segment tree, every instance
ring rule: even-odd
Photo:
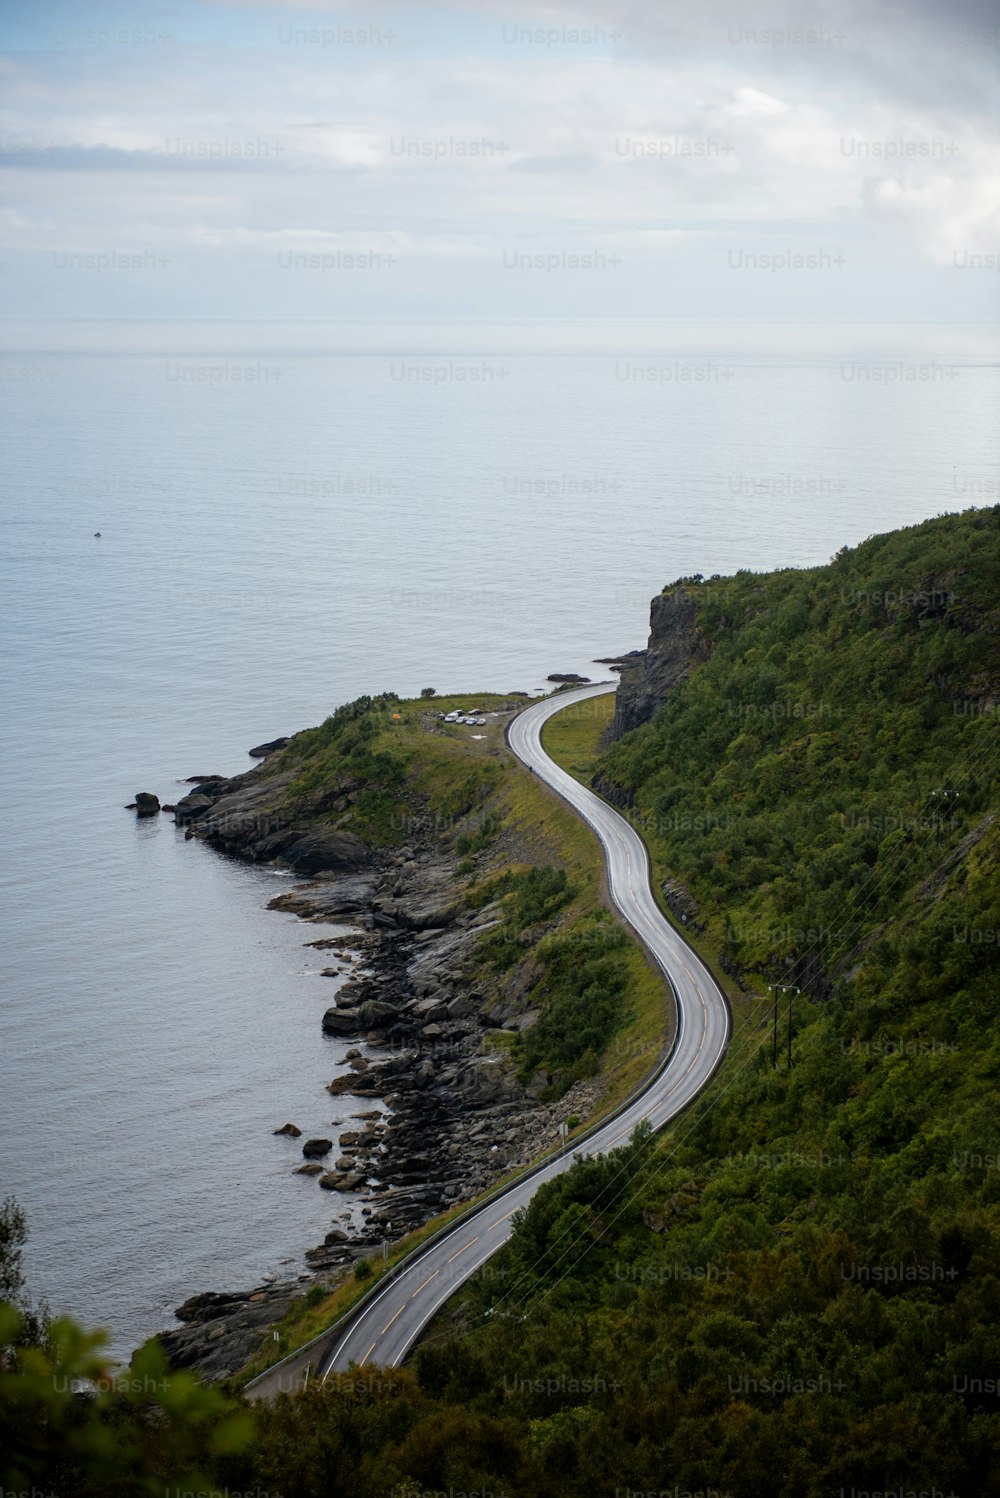
[[[426,687],[421,690],[420,695],[422,699],[433,699],[436,695],[436,689],[432,687]]]
[[[22,1265],[22,1251],[27,1238],[27,1221],[24,1213],[13,1196],[9,1195],[0,1206],[0,1302],[5,1302],[18,1313],[16,1346],[41,1346],[45,1344],[49,1331],[49,1314],[47,1304],[43,1301],[35,1308],[26,1289]]]

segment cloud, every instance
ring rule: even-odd
[[[593,172],[598,165],[597,157],[587,152],[579,151],[556,154],[525,156],[511,163],[511,171],[547,174],[555,173],[559,174],[566,173],[577,174]]]
[[[35,50],[4,59],[6,109],[0,119],[0,176],[6,200],[0,239],[15,285],[42,316],[54,289],[46,268],[54,251],[148,244],[198,259],[206,299],[215,285],[237,312],[307,295],[268,281],[278,245],[321,254],[346,246],[398,252],[401,272],[379,292],[387,308],[411,315],[427,301],[464,297],[480,316],[510,310],[512,279],[491,275],[506,244],[528,242],[551,253],[613,243],[629,261],[627,275],[594,280],[588,293],[596,317],[625,297],[659,308],[665,296],[752,313],[765,285],[727,270],[727,250],[782,242],[806,250],[851,247],[840,279],[771,282],[767,300],[821,311],[838,302],[871,316],[888,289],[917,316],[949,315],[948,297],[962,296],[961,315],[977,316],[990,305],[986,279],[940,290],[955,247],[995,251],[997,238],[996,123],[983,105],[982,81],[1000,56],[987,42],[989,7],[961,0],[942,15],[921,0],[905,16],[888,2],[761,0],[750,22],[744,5],[712,0],[697,9],[668,0],[608,0],[598,16],[567,0],[532,5],[518,19],[550,39],[521,45],[504,39],[505,7],[471,1],[443,12],[408,1],[391,9],[398,36],[392,46],[282,47],[256,6],[231,0],[197,11],[212,18],[211,37],[186,42],[181,10],[170,47]],[[155,293],[186,316],[193,274]],[[615,43],[567,41],[560,29],[588,24],[593,32],[620,31]],[[357,10],[318,2],[311,13],[355,25]],[[938,141],[941,153],[890,154],[890,148]]]

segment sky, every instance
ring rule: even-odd
[[[797,329],[801,340],[856,324],[963,327],[972,345],[992,348],[1000,296],[1000,15],[984,0],[862,1],[601,0],[595,7],[573,3],[337,5],[224,0],[146,5],[35,0],[0,7],[0,241],[5,339],[84,324],[179,327],[203,321],[275,323],[316,336],[317,328],[494,327],[541,346],[580,336],[569,329],[631,329],[637,338],[660,324]]]

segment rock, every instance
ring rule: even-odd
[[[397,1011],[392,1005],[380,1001],[370,1000],[355,1008],[346,1009],[343,1005],[327,1010],[323,1017],[322,1026],[324,1033],[338,1035],[354,1034],[364,1030],[380,1028],[396,1017]]]
[[[138,818],[149,817],[159,814],[160,804],[158,797],[151,793],[141,792],[136,794],[134,805]]]
[[[526,1090],[529,1096],[537,1097],[551,1084],[552,1078],[550,1072],[540,1067],[532,1076],[526,1086]]]
[[[312,1139],[306,1141],[302,1148],[303,1155],[307,1158],[314,1158],[323,1156],[329,1153],[333,1147],[333,1141],[324,1139]]]
[[[176,806],[173,804],[164,803],[166,804],[161,804],[160,812],[174,814],[176,811]]]
[[[290,736],[283,736],[251,748],[248,753],[251,758],[262,759],[286,746],[290,741]]]
[[[276,1135],[286,1135],[295,1138],[300,1137],[302,1132],[298,1127],[291,1123],[287,1123],[274,1131],[272,1132]]]
[[[304,1164],[295,1168],[293,1173],[309,1176],[315,1176],[323,1173],[325,1167],[322,1164],[315,1162]]]
[[[347,1191],[354,1190],[364,1182],[364,1175],[356,1171],[331,1171],[320,1177],[319,1184],[322,1188],[328,1190]]]
[[[457,913],[457,906],[453,904],[442,905],[435,903],[422,906],[412,906],[406,910],[405,921],[410,928],[420,931],[430,929],[439,930],[453,924]]]
[[[668,907],[683,925],[695,932],[703,931],[698,904],[682,884],[672,877],[668,877],[661,885]]]
[[[185,783],[195,785],[217,782],[222,783],[226,778],[216,774],[205,774],[186,777]]]
[[[228,1314],[249,1300],[249,1292],[222,1293],[214,1292],[205,1292],[191,1297],[180,1306],[176,1308],[174,1313],[179,1320],[194,1323],[214,1319]]]
[[[373,1091],[373,1078],[367,1075],[363,1076],[349,1074],[333,1079],[326,1089],[331,1096],[340,1096],[345,1094],[362,1095]]]
[[[370,862],[369,851],[359,838],[350,833],[331,831],[324,832],[309,832],[281,851],[282,860],[298,873],[306,875],[325,870],[350,872],[362,870]]]
[[[449,1010],[449,1005],[436,998],[429,998],[419,1001],[414,1007],[414,1012],[417,1017],[428,1022],[435,1021],[447,1017]]]
[[[584,684],[588,683],[590,679],[581,675],[574,673],[552,673],[546,678],[550,682],[557,683]]]
[[[697,623],[698,604],[696,588],[690,591],[682,584],[654,597],[651,603],[648,649],[632,667],[622,672],[616,696],[613,735],[615,739],[650,719],[678,683],[686,678],[696,666],[708,658],[709,645]]]
[[[204,816],[213,807],[213,802],[210,797],[198,792],[192,792],[180,800],[175,807],[175,816],[178,823],[182,823],[192,821]]]

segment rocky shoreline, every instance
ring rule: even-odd
[[[305,1254],[309,1276],[237,1292],[194,1295],[175,1312],[183,1324],[159,1335],[171,1366],[196,1368],[209,1382],[229,1377],[261,1350],[268,1330],[312,1284],[330,1288],[359,1260],[370,1257],[443,1211],[470,1199],[559,1143],[561,1123],[593,1114],[600,1101],[600,1079],[579,1081],[555,1104],[538,1101],[550,1078],[541,1072],[522,1085],[506,1054],[514,1035],[534,1022],[531,956],[485,988],[477,977],[479,940],[499,922],[499,904],[469,910],[453,831],[438,828],[431,817],[409,819],[406,847],[375,852],[348,833],[318,831],[290,814],[273,812],[291,772],[262,776],[260,766],[239,777],[199,782],[174,811],[191,836],[253,862],[279,863],[310,877],[268,903],[316,926],[349,926],[351,935],[319,936],[305,944],[331,956],[326,975],[341,981],[323,1018],[323,1031],[351,1040],[347,1070],[328,1084],[331,1100],[343,1100],[344,1113],[327,1139],[303,1141],[297,1172],[306,1177],[301,1189],[328,1189],[335,1214],[323,1242]],[[499,846],[512,861],[525,855],[512,832],[504,831]],[[298,1133],[277,1118],[275,1132]],[[345,805],[353,791],[340,788]]]

